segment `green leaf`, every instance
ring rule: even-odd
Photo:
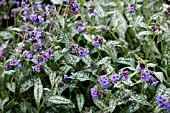
[[[98,99],[93,99],[94,104],[99,108],[102,110],[106,108],[107,106],[106,105],[102,100]]]
[[[86,65],[90,65],[92,61],[91,57],[89,56],[91,55],[87,55],[83,57],[82,60]]]
[[[30,79],[29,79],[23,82],[20,86],[20,93],[22,93],[26,91],[33,86],[34,86],[34,79],[32,78]]]
[[[55,83],[56,73],[57,72],[52,71],[51,68],[47,67],[49,66],[43,66],[46,68],[44,70],[45,72],[49,77],[50,82],[52,87],[53,87]]]
[[[160,81],[161,82],[165,81],[164,80],[164,76],[163,72],[154,72],[154,74]]]
[[[78,108],[81,113],[83,106],[85,102],[85,99],[83,94],[77,94],[76,97]]]
[[[150,35],[151,35],[154,33],[150,31],[143,31],[137,34],[137,37],[141,36]]]
[[[127,111],[128,113],[132,113],[135,112],[140,108],[140,104],[135,102],[134,100],[130,105]]]
[[[3,37],[3,39],[8,40],[14,37],[10,32],[5,31],[1,31],[0,33],[0,37]]]
[[[94,81],[94,78],[90,77],[89,73],[84,72],[82,71],[78,71],[80,72],[73,73],[71,74],[73,75],[68,78],[75,79],[76,79],[80,81],[84,81],[89,80]]]
[[[109,101],[109,105],[110,111],[111,113],[115,110],[117,101],[116,100],[116,99],[111,98]]]
[[[80,58],[74,55],[69,54],[68,53],[65,57],[68,62],[69,63],[75,66],[77,62],[81,61],[80,60]]]
[[[84,0],[78,0],[76,1],[82,4],[84,4]]]
[[[63,1],[64,0],[51,0],[52,3],[56,4],[60,4],[61,5]]]
[[[148,102],[147,101],[147,96],[142,94],[136,94],[133,96],[131,96],[132,100],[137,101],[135,102],[145,105],[149,105],[150,106],[152,105]]]
[[[39,108],[40,102],[43,92],[43,86],[41,82],[41,80],[42,79],[38,78],[35,80],[34,91],[34,97],[36,101],[37,107],[38,108]]]
[[[93,42],[89,35],[87,34],[83,34],[84,38],[89,42]]]
[[[59,60],[60,60],[63,55],[61,51],[55,51],[54,54],[55,58],[54,56],[54,62],[58,61]]]
[[[20,105],[20,108],[23,113],[26,113],[27,109],[27,107],[25,103],[23,102],[22,102],[18,105]]]
[[[14,99],[13,99],[9,102],[8,103],[5,107],[5,111],[10,110],[14,105]]]
[[[7,88],[12,92],[15,93],[15,90],[16,86],[15,82],[11,82],[13,83],[6,83]]]
[[[68,104],[72,102],[68,99],[62,96],[52,96],[50,97],[49,97],[48,101],[53,103],[56,104]]]
[[[11,30],[19,32],[23,31],[23,29],[19,28],[12,28]]]
[[[108,57],[105,57],[101,59],[97,64],[98,65],[100,65],[105,63],[112,58]]]
[[[4,111],[4,107],[5,103],[9,101],[9,97],[5,98],[3,101],[0,97],[0,108],[3,112]]]
[[[123,15],[118,11],[114,12],[116,13],[113,13],[111,20],[112,20],[111,23],[114,27],[117,27],[117,25],[119,29],[116,31],[118,32],[120,36],[124,38],[125,36],[125,35],[127,28],[127,23]]]
[[[118,58],[116,62],[121,64],[125,64],[130,66],[133,67],[135,66],[135,61],[131,58],[125,58],[121,57],[119,58]]]

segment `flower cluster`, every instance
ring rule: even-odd
[[[95,88],[91,88],[91,96],[95,99],[99,98],[98,97],[98,90]]]
[[[88,48],[78,48],[78,44],[74,44],[73,46],[72,44],[72,53],[76,53],[78,50],[79,58],[81,58],[88,54],[89,52]]]
[[[73,46],[72,44],[72,53],[76,53],[76,52],[78,48],[78,44],[74,44]]]
[[[91,90],[91,95],[94,99],[103,98],[107,95],[106,94],[104,91],[98,91],[98,89],[96,88],[91,88],[90,92]]]
[[[121,78],[122,77],[126,80],[128,80],[128,71],[124,71],[122,70],[118,73],[120,74],[117,74],[111,75],[110,79],[111,79],[113,84],[117,84],[117,80],[118,82]]]
[[[74,12],[78,12],[80,8],[80,5],[79,4],[76,0],[70,3],[71,7],[74,11]]]
[[[102,75],[104,76],[100,76],[98,80],[98,81],[102,86],[103,88],[107,88],[111,86],[110,82],[109,81],[106,76],[107,75]]]
[[[153,72],[149,71],[151,70],[146,70],[145,68],[146,64],[147,63],[141,62],[138,67],[137,69],[141,72],[140,78],[141,78],[143,82],[147,82],[151,83],[152,86],[158,86],[156,85],[160,82],[156,80],[153,76]]]
[[[89,52],[88,48],[82,48],[78,50],[79,56],[79,58],[81,58],[88,54]]]
[[[157,98],[157,102],[159,106],[165,109],[170,110],[170,104],[167,99],[161,96],[158,96]]]
[[[110,78],[114,84],[116,84],[118,80],[119,82],[120,78],[120,75],[118,74],[114,74],[113,76],[112,74]]]
[[[10,68],[15,67],[13,66],[18,66],[18,68],[22,68],[23,65],[23,61],[22,60],[12,59],[11,61],[10,59],[10,64],[7,64],[4,69],[7,70]]]
[[[95,40],[91,43],[95,46],[98,47],[100,46],[101,43],[102,45],[103,39],[98,37],[97,35],[94,39]]]

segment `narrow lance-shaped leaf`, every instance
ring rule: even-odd
[[[85,102],[84,95],[82,94],[77,94],[76,97],[78,108],[81,113],[81,111]]]
[[[51,96],[48,100],[48,101],[53,103],[56,104],[68,104],[72,102],[68,99],[61,96]]]
[[[34,97],[36,101],[37,107],[38,108],[40,104],[40,101],[42,96],[43,90],[43,86],[41,82],[40,78],[38,78],[35,80],[34,91]]]

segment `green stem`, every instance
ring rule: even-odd
[[[156,37],[156,36],[155,34],[152,40],[148,49],[148,51],[146,55],[146,58],[147,60],[150,53],[151,49],[153,46],[154,41]]]

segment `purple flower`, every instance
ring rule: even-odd
[[[67,79],[68,77],[68,75],[64,75],[64,79]]]
[[[7,65],[3,68],[7,71],[9,69],[9,65]]]
[[[35,71],[39,73],[40,71],[40,65],[35,65],[37,66],[32,66],[33,71]]]
[[[79,56],[79,58],[81,58],[88,54],[89,52],[88,48],[83,48],[85,49],[80,49],[78,50]]]
[[[90,13],[90,17],[94,17],[95,15],[94,11],[93,13]]]
[[[30,19],[33,23],[36,22],[37,18],[37,15],[35,14],[31,14],[30,17]]]
[[[149,70],[145,70],[142,72],[146,75],[150,75],[151,73],[151,71]]]
[[[103,88],[107,88],[111,86],[111,85],[106,76],[107,75],[102,75],[104,76],[100,76],[100,79],[99,77],[98,81],[102,86]]]
[[[135,5],[133,4],[131,4],[129,8],[129,11],[133,13],[134,13],[136,9],[135,10]]]
[[[37,4],[37,7],[40,9],[42,9],[42,5],[41,4]]]
[[[90,92],[91,90],[91,96],[95,99],[99,98],[98,97],[98,90],[95,88],[91,88]]]
[[[84,30],[86,25],[85,26],[85,22],[84,24],[79,24],[77,30],[79,33],[83,31]]]
[[[156,26],[152,26],[151,28],[152,32],[154,32],[159,28]]]
[[[72,53],[76,53],[76,52],[78,48],[78,44],[74,44],[73,46],[72,44]]]
[[[22,67],[22,64],[20,63],[19,62],[18,66],[21,70]]]
[[[99,47],[100,45],[98,41],[95,41],[91,43],[94,45],[94,46]]]
[[[26,50],[25,55],[27,59],[32,59],[33,58],[33,54],[30,52]]]
[[[51,9],[52,8],[51,5],[47,4],[45,7],[46,12],[49,12]]]
[[[23,16],[23,20],[24,22],[28,22],[28,18],[29,19],[27,16]]]
[[[74,1],[72,5],[72,7],[73,7],[75,12],[79,12],[78,11],[80,8],[79,2],[78,4],[77,1]]]
[[[19,8],[20,3],[18,0],[16,3],[17,8],[18,6]]]
[[[146,63],[142,62],[141,61],[137,69],[138,71],[143,72],[146,66]]]
[[[95,6],[94,5],[90,5],[89,10],[88,10],[90,14],[91,17],[95,16],[94,10]]]
[[[116,75],[111,75],[110,79],[111,79],[114,84],[116,84],[119,79],[120,81],[120,75],[118,74],[114,74]]]
[[[158,96],[157,99],[157,103],[159,106],[164,108],[165,109],[170,110],[170,104],[167,99],[162,97],[163,96]]]
[[[23,16],[28,16],[28,12],[29,11],[25,10],[24,9]]]
[[[62,0],[65,2],[69,2],[69,0]]]
[[[26,26],[23,27],[24,30],[29,31],[30,29],[30,27],[26,25]]]
[[[44,17],[42,16],[38,16],[39,22],[39,23],[43,24],[44,22]]]
[[[152,86],[158,86],[156,85],[160,82],[158,81],[153,81],[152,84]]]
[[[4,5],[3,4],[1,0],[0,3],[0,7]]]
[[[14,59],[10,61],[10,66],[14,66],[19,64],[19,61],[15,59]]]

